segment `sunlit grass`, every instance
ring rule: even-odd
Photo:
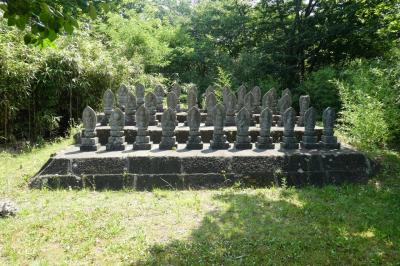
[[[19,211],[17,216],[0,220],[0,265],[46,264],[84,265],[97,264],[210,265],[279,265],[288,264],[313,265],[396,264],[400,259],[400,207],[399,154],[395,152],[382,153],[382,161],[386,162],[381,175],[366,185],[328,186],[321,188],[308,187],[302,188],[260,188],[254,189],[237,187],[218,190],[183,191],[157,190],[150,192],[120,191],[108,191],[28,190],[27,178],[37,172],[51,154],[69,144],[69,139],[23,154],[14,156],[8,153],[0,154],[0,198],[6,197],[16,201]]]

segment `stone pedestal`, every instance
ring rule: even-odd
[[[320,147],[320,143],[319,145],[317,136],[305,135],[303,135],[302,140],[300,143],[300,147],[303,149],[319,149]]]
[[[235,123],[235,114],[227,114],[225,121],[225,126],[233,126],[237,125]]]
[[[245,149],[252,149],[251,137],[247,135],[243,136],[237,135],[236,140],[234,144],[234,146],[235,148],[240,150]]]
[[[151,149],[152,145],[150,142],[150,138],[147,130],[145,129],[139,129],[137,134],[135,142],[133,144],[133,150],[149,150]]]
[[[281,143],[281,148],[284,149],[297,149],[299,148],[299,144],[296,138],[297,137],[291,136],[283,136],[283,139]]]
[[[82,135],[85,136],[81,138],[80,152],[81,151],[97,151],[100,147],[100,145],[96,136],[95,138],[95,133],[92,133],[92,135],[83,133]],[[90,137],[91,136],[93,137]]]
[[[337,142],[337,137],[333,136],[328,136],[322,135],[321,137],[320,146],[325,149],[340,149],[341,144]]]
[[[256,148],[259,149],[274,149],[275,147],[274,143],[273,145],[272,137],[268,136],[258,136],[257,139]]]
[[[188,133],[190,134],[186,145],[186,148],[190,150],[199,150],[203,149],[203,142],[202,144],[200,133],[199,133],[196,135]]]
[[[210,148],[215,150],[222,149],[227,149],[231,146],[230,145],[226,140],[226,136],[224,135],[214,135],[212,140],[210,142]]]
[[[163,132],[163,137],[162,135],[161,141],[159,145],[159,149],[162,150],[169,150],[173,149],[177,147],[176,138],[174,135],[174,132]]]
[[[125,150],[127,144],[125,141],[124,131],[117,131],[111,130],[110,133],[110,137],[108,138],[108,142],[106,145],[106,150],[109,151],[116,151]]]

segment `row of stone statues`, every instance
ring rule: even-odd
[[[268,107],[274,115],[281,115],[276,126],[283,126],[283,115],[286,110],[292,106],[292,95],[289,89],[285,89],[282,93],[282,96],[278,101],[276,89],[272,88],[261,98],[261,90],[258,86],[254,87],[251,91],[247,92],[246,87],[242,85],[237,91],[237,95],[227,87],[223,88],[223,103],[226,115],[225,126],[236,126],[235,117],[244,106],[250,112],[250,125],[254,126],[253,114],[260,114],[261,111]],[[149,126],[153,126],[158,124],[155,118],[156,112],[163,112],[164,109],[163,104],[164,96],[166,95],[167,108],[177,112],[181,111],[179,99],[181,93],[181,89],[179,85],[175,84],[169,93],[165,94],[161,85],[157,85],[153,92],[148,92],[145,96],[145,87],[139,83],[136,87],[136,96],[124,84],[120,87],[117,93],[117,105],[121,110],[125,112],[127,126],[136,125],[135,114],[139,107],[144,104],[150,114]],[[218,102],[214,91],[214,87],[209,86],[204,94],[205,100],[205,111],[207,114],[205,125],[212,126],[215,114],[215,108]],[[101,122],[103,126],[108,125],[110,116],[114,108],[114,95],[111,90],[107,90],[104,95],[103,100],[104,117]],[[296,126],[304,126],[304,116],[305,112],[310,106],[310,96],[304,95],[299,98],[300,114]],[[194,86],[188,90],[187,100],[188,110],[194,107],[198,107],[198,89]]]
[[[340,146],[333,134],[335,115],[334,109],[329,107],[324,110],[323,115],[323,134],[319,142],[315,133],[316,115],[316,110],[312,107],[308,108],[304,113],[304,120],[305,130],[300,144],[294,134],[296,112],[293,107],[289,107],[282,115],[283,126],[284,128],[281,148],[290,150],[299,148],[310,149],[326,148],[327,149],[338,149]],[[110,134],[106,148],[107,151],[125,150],[127,146],[124,135],[125,115],[121,109],[117,107],[111,113],[109,117],[110,130]],[[151,111],[146,104],[142,104],[136,111],[135,116],[137,131],[135,142],[133,144],[133,150],[149,150],[152,146],[149,135],[148,128],[151,122]],[[94,110],[88,106],[84,109],[82,118],[84,129],[80,149],[83,151],[94,151],[99,148],[98,139],[96,135],[97,116]],[[230,145],[224,134],[224,129],[226,117],[226,109],[223,103],[217,103],[213,111],[213,135],[210,145],[210,149],[228,149]],[[169,107],[163,112],[161,120],[162,136],[158,147],[163,150],[170,150],[177,147],[175,136],[176,118],[176,111]],[[237,129],[236,140],[233,146],[237,149],[252,149],[251,139],[249,135],[249,128],[251,124],[251,113],[246,107],[242,107],[235,117],[235,122]],[[186,147],[188,149],[203,149],[203,144],[201,139],[200,130],[201,114],[198,107],[192,106],[187,114],[187,124],[189,128],[189,136]],[[273,117],[273,111],[267,107],[261,111],[260,118],[260,133],[257,140],[256,147],[259,149],[273,149],[275,146],[270,135]]]

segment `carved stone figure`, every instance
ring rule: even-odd
[[[125,109],[125,125],[128,126],[133,126],[136,124],[135,119],[135,114],[137,106],[136,99],[136,98],[132,92],[130,91],[128,91],[127,97],[127,101]]]
[[[187,98],[188,110],[189,110],[193,107],[197,107],[197,88],[194,86],[189,89]]]
[[[175,93],[175,94],[177,97],[177,103],[175,108],[173,109],[177,112],[181,112],[180,103],[180,99],[182,88],[176,83],[174,83],[171,89],[171,92]]]
[[[245,95],[244,102],[244,107],[249,111],[251,119],[250,122],[250,126],[254,126],[255,124],[253,120],[253,115],[254,101],[254,97],[252,93],[250,92],[249,92]]]
[[[152,92],[150,92],[146,94],[145,99],[145,106],[149,113],[149,126],[154,126],[158,125],[158,122],[156,118],[157,99],[156,95]]]
[[[133,144],[133,150],[150,150],[152,145],[150,141],[149,132],[148,134],[149,118],[149,112],[145,106],[146,105],[142,105],[137,109],[136,114],[136,119],[137,133],[135,141]]]
[[[323,118],[323,133],[321,137],[321,141],[320,143],[323,148],[328,149],[340,149],[340,143],[338,143],[337,139],[334,135],[334,124],[336,116],[336,114],[334,108],[329,107],[324,110],[322,120]]]
[[[189,137],[187,143],[186,148],[190,150],[195,149],[200,149],[200,151],[203,147],[203,144],[201,139],[201,135],[199,130],[201,121],[201,115],[199,109],[195,106],[193,106],[188,112],[187,116],[187,120],[189,128]]]
[[[274,113],[272,114],[278,114],[277,99],[277,93],[275,88],[271,88],[263,97],[262,102],[262,107],[263,109],[268,108]]]
[[[308,95],[301,95],[299,99],[300,112],[299,117],[297,124],[297,126],[304,126],[304,116],[307,109],[309,109],[310,101],[310,96]]]
[[[109,119],[113,110],[114,102],[114,96],[113,92],[109,89],[107,89],[104,94],[103,97],[103,108],[104,116],[101,122],[101,125],[104,126],[108,125],[109,121]]]
[[[118,107],[122,110],[123,110],[124,112],[127,101],[127,95],[129,90],[128,89],[125,84],[121,84],[121,85],[118,90],[117,93]]]
[[[225,111],[225,109],[222,103],[218,103],[215,107],[214,126],[213,137],[211,141],[210,142],[210,148],[213,149],[227,149],[231,146],[230,145],[226,140],[226,136],[224,134],[224,129],[223,131],[225,116],[226,116]]]
[[[112,113],[110,117],[110,135],[108,139],[108,143],[106,145],[106,150],[109,151],[115,151],[124,150],[127,144],[126,145],[124,133],[125,118],[124,114],[121,109],[117,108],[112,112]]]
[[[159,145],[159,149],[164,150],[170,150],[177,147],[175,133],[175,127],[176,115],[175,111],[169,108],[168,109],[164,111],[161,121],[162,133],[161,141]]]
[[[154,93],[156,95],[157,99],[157,109],[156,107],[157,112],[163,112],[163,101],[165,94],[164,90],[162,86],[162,85],[159,84],[155,86]]]
[[[224,104],[226,108],[226,115],[225,126],[235,126],[235,115],[236,101],[236,97],[234,93],[230,91],[228,91],[226,97],[226,103]]]
[[[253,113],[259,114],[261,110],[260,104],[261,98],[261,91],[260,87],[256,86],[252,89],[253,99]]]
[[[278,122],[278,126],[283,126],[283,115],[286,111],[287,109],[291,107],[292,103],[291,96],[290,98],[289,94],[284,94],[281,99],[278,100],[278,103],[280,115],[280,119]]]
[[[225,86],[225,88],[224,86],[222,90],[223,96],[223,103],[225,107],[226,109],[227,107],[227,99],[228,95],[231,91],[229,87]]]
[[[96,133],[95,129],[97,124],[97,117],[95,112],[91,107],[87,106],[84,110],[82,116],[82,120],[84,129],[83,131],[80,148],[80,151],[97,151],[100,146],[98,142],[98,138],[96,137]]]
[[[234,146],[237,149],[251,149],[252,147],[251,139],[249,135],[249,130],[250,122],[251,118],[250,113],[246,108],[242,108],[238,113],[236,117],[236,121],[237,131],[236,140]]]
[[[289,98],[292,99],[292,94],[289,88],[284,89],[282,92],[282,96],[281,94],[282,98],[285,94],[287,94],[291,97]]]
[[[273,114],[271,110],[267,107],[261,112],[260,117],[260,134],[257,139],[256,147],[259,149],[274,149],[275,145],[273,143],[271,135],[270,137],[271,128],[273,120]]]
[[[178,99],[175,93],[174,92],[170,92],[168,93],[167,94],[167,109],[171,109],[175,112],[178,110],[176,110],[178,103]],[[176,120],[175,124],[178,125],[178,120]]]
[[[293,107],[289,107],[283,114],[283,127],[284,125],[283,139],[281,143],[281,149],[296,149],[300,146],[294,134],[295,121],[296,117],[296,113]]]
[[[215,112],[214,110],[217,103],[217,101],[216,97],[214,93],[209,93],[207,96],[206,101],[206,105],[207,115],[205,125],[208,126],[212,126],[214,121]]]
[[[237,91],[237,103],[236,110],[238,111],[242,109],[244,105],[244,100],[246,93],[246,87],[243,85],[241,85]]]
[[[215,95],[215,88],[214,87],[210,85],[211,86],[208,86],[205,92],[205,97],[207,97],[210,93],[214,93]]]
[[[318,149],[320,145],[319,145],[317,137],[315,133],[316,116],[316,112],[314,108],[312,107],[306,110],[304,114],[304,126],[305,128],[304,133],[302,137],[302,141],[300,143],[301,148],[306,149]]]
[[[136,86],[136,94],[137,106],[139,107],[144,104],[145,89],[144,85],[143,85],[139,83]]]

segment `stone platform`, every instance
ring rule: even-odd
[[[188,139],[189,133],[189,127],[185,126],[181,123],[175,129],[176,142],[181,143],[186,143]],[[110,134],[110,126],[98,126],[96,128],[97,136],[101,145],[106,145]],[[162,131],[161,127],[157,126],[149,126],[148,129],[149,135],[152,142],[158,144],[161,140]],[[212,138],[214,127],[210,126],[206,126],[202,125],[200,128],[200,132],[202,139],[203,143],[209,143]],[[137,128],[134,126],[124,126],[124,135],[127,143],[132,144],[135,140],[137,132]],[[282,140],[283,132],[283,127],[271,127],[271,136],[274,142],[279,142]],[[236,133],[237,129],[234,125],[230,127],[224,127],[224,131],[226,135],[228,142],[234,142],[236,138]],[[257,137],[259,136],[260,128],[258,127],[249,127],[249,134],[253,143],[257,141]],[[300,141],[303,135],[304,131],[304,127],[295,127],[295,135],[298,141]],[[322,133],[322,127],[316,127],[315,130],[316,135],[320,141]],[[76,143],[79,144],[79,139]]]
[[[55,154],[43,167],[37,175],[30,179],[30,188],[69,188],[116,189],[131,188],[139,190],[157,188],[167,188],[174,189],[216,187],[227,186],[237,182],[249,185],[262,186],[279,185],[284,182],[289,185],[300,186],[306,184],[320,185],[329,184],[339,184],[347,182],[360,182],[365,181],[373,174],[373,168],[371,162],[365,155],[346,146],[339,150],[297,150],[289,151],[279,150],[279,145],[273,150],[238,150],[234,149],[213,151],[206,143],[203,150],[186,150],[181,143],[176,150],[162,151],[158,149],[158,145],[154,145],[153,149],[148,151],[132,151],[132,145],[128,145],[127,150],[106,152],[103,145],[98,152],[80,152],[78,146],[72,146]]]

